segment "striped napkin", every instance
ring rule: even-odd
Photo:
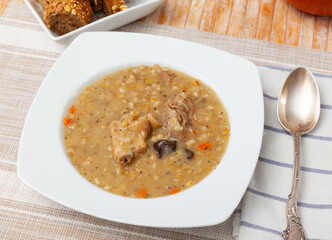
[[[291,189],[292,179],[293,153],[293,139],[280,125],[277,118],[277,99],[284,82],[292,69],[269,66],[258,66],[264,93],[265,119],[263,143],[255,172],[250,184],[242,201],[235,214],[233,234],[236,239],[245,240],[257,240],[261,239],[278,240],[282,239],[282,232],[286,227],[285,204]],[[300,184],[298,199],[298,209],[308,239],[332,239],[332,75],[314,74],[319,86],[321,98],[321,113],[319,121],[315,129],[302,137]]]

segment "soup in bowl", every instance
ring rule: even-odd
[[[64,127],[64,140],[67,153],[76,169],[90,182],[110,192],[128,197],[149,198],[165,196],[178,193],[196,184],[208,175],[219,163],[226,149],[230,132],[230,126],[226,110],[222,103],[213,89],[199,80],[181,72],[157,65],[149,66],[130,67],[114,72],[87,86],[76,98],[71,105],[63,121]]]

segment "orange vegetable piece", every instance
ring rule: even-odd
[[[67,126],[72,122],[72,119],[70,118],[64,118],[63,121],[64,125]]]
[[[137,191],[137,196],[141,198],[143,198],[147,196],[147,193],[148,189],[144,188],[141,189]]]
[[[180,189],[172,189],[170,192],[170,194],[175,194],[181,191]]]
[[[73,114],[76,112],[76,108],[73,106],[69,108],[69,112]]]
[[[212,145],[209,143],[204,143],[200,145],[197,147],[201,150],[207,150],[212,148]]]
[[[199,86],[200,84],[198,80],[197,80],[195,81],[194,81],[193,85],[195,85]]]

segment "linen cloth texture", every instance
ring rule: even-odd
[[[19,180],[16,173],[16,165],[19,142],[25,118],[34,96],[45,76],[67,45],[54,42],[47,36],[24,4],[11,1],[0,19],[0,169],[0,239],[65,239],[136,239],[177,239],[181,240],[188,239],[232,239],[232,223],[234,215],[224,223],[209,227],[189,229],[163,229],[133,226],[104,220],[74,211],[50,200],[35,192]],[[197,31],[136,22],[121,28],[117,31],[145,33],[172,37],[197,42],[227,51],[244,57],[258,64],[294,68],[298,65],[309,66],[311,70],[320,73],[331,74],[332,53],[310,50],[249,39],[244,39]],[[254,229],[242,225],[238,228],[234,228],[236,236],[240,235],[240,239],[265,239],[282,238],[276,234]],[[233,223],[236,227],[241,221],[259,225],[259,223],[247,218],[247,196],[252,193],[247,192],[244,198],[244,205],[236,213],[237,220]],[[282,220],[279,226],[270,225],[271,220],[267,218],[262,227],[273,229],[281,233],[286,223]],[[281,135],[287,139],[287,147],[290,155],[284,159],[291,165],[292,157],[292,144],[288,135]],[[275,214],[271,207],[259,204],[259,208],[268,213]],[[285,189],[285,196],[281,193],[270,193],[286,198],[290,184]],[[314,149],[309,149],[303,144],[303,148],[311,154],[315,153]],[[332,92],[331,86],[323,86],[325,93],[329,88]],[[251,183],[250,187],[255,190],[261,190]],[[276,151],[281,149],[271,145],[272,150]],[[274,92],[265,92],[275,98]],[[321,134],[321,136],[328,136],[332,132]],[[324,169],[331,170],[331,164]],[[280,214],[282,218],[284,211],[283,207]],[[260,163],[259,161],[257,168],[259,173]],[[258,180],[255,174],[253,182]],[[316,130],[320,129],[321,121]],[[281,128],[276,122],[276,128]],[[300,207],[300,213],[305,218]],[[216,63],[214,67],[221,67]],[[260,155],[267,158],[271,156]],[[324,239],[332,239],[330,236]],[[325,188],[328,183],[324,182]]]
[[[277,98],[287,77],[292,69],[272,66],[261,66],[259,69],[264,95],[265,119],[263,143],[254,175],[240,205],[235,213],[234,226],[234,236],[241,240],[260,239],[281,240],[282,232],[286,227],[286,215],[285,204],[291,189],[293,173],[293,139],[279,124],[277,116]],[[332,75],[314,73],[320,91],[321,101],[321,112],[319,121],[314,130],[302,136],[300,178],[298,201],[298,210],[301,217],[302,224],[306,232],[308,239],[332,239],[332,194],[331,190],[332,176],[332,82]]]

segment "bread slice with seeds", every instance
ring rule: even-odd
[[[83,26],[91,22],[93,17],[93,12],[89,0],[52,0],[46,5],[44,13],[44,17],[47,27],[58,34],[61,35],[65,34]]]

